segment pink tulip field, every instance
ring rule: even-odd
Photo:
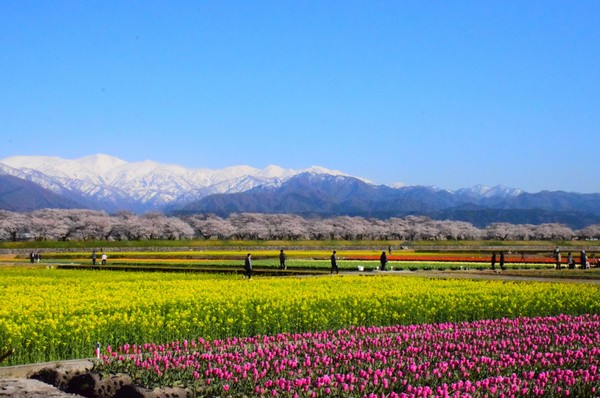
[[[600,315],[560,315],[548,317],[524,317],[468,322],[376,327],[351,327],[347,329],[297,334],[282,334],[208,341],[202,339],[180,341],[162,345],[153,344],[127,345],[114,349],[107,347],[95,369],[107,373],[126,372],[141,384],[148,386],[181,386],[190,389],[195,396],[353,397],[600,397]]]

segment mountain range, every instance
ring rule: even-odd
[[[236,166],[218,170],[200,169],[190,169],[179,166],[148,161],[130,163],[108,155],[99,154],[76,159],[64,159],[56,157],[34,156],[16,156],[0,160],[0,176],[13,176],[37,185],[41,188],[67,199],[69,203],[58,207],[72,207],[73,201],[81,207],[111,211],[125,210],[141,213],[149,211],[159,211],[168,206],[176,208],[189,202],[212,194],[241,192],[266,184],[276,184],[298,174],[305,172],[322,173],[330,175],[341,175],[341,172],[317,167],[299,170],[289,170],[276,166],[269,166],[261,170],[247,166]],[[5,196],[4,188],[0,188],[0,195]]]
[[[361,178],[316,166],[304,169],[292,170],[274,166],[259,169],[247,166],[236,166],[218,170],[192,169],[149,161],[130,163],[111,156],[99,154],[71,160],[54,157],[30,156],[16,156],[0,160],[0,209],[25,212],[43,208],[87,208],[112,212],[123,210],[139,213],[158,211],[174,214],[212,213],[223,216],[236,212],[286,213],[323,217],[346,215],[380,218],[400,217],[412,214],[426,215],[436,219],[450,219],[467,221],[477,226],[484,226],[492,222],[529,223],[561,223],[577,228],[600,223],[600,194],[569,193],[561,191],[529,193],[515,188],[478,186],[452,191],[426,186],[391,186],[375,184]]]

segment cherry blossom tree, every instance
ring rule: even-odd
[[[541,240],[571,240],[574,236],[573,230],[565,225],[553,223],[548,223],[546,224],[542,224],[535,227],[535,231],[534,238]]]
[[[268,225],[269,235],[269,239],[276,240],[291,240],[306,239],[308,235],[307,223],[305,219],[297,215],[285,214],[276,214],[272,215],[264,215],[264,222]]]
[[[66,241],[72,233],[71,223],[67,211],[58,209],[43,209],[30,213],[30,230],[37,240]]]
[[[580,230],[575,233],[580,239],[600,239],[600,224],[595,224],[584,228]]]
[[[267,239],[269,231],[264,222],[262,222],[261,215],[258,213],[238,213],[230,215],[229,219],[236,231],[234,235],[239,239],[260,240]]]
[[[30,218],[26,214],[0,210],[0,236],[4,240],[17,241],[21,233],[31,232],[29,229],[30,225]]]
[[[319,241],[323,240],[334,239],[334,227],[327,219],[311,219],[307,227],[307,232],[310,239],[318,240]]]
[[[330,218],[305,218],[298,215],[286,214],[240,213],[223,218],[210,214],[199,214],[182,217],[169,216],[156,212],[139,215],[127,211],[109,215],[101,211],[75,209],[43,209],[26,214],[0,210],[0,240],[17,240],[26,236],[41,240],[136,240],[165,239],[174,240],[198,238],[207,239],[290,240],[310,239],[319,240],[462,240],[468,239],[517,240],[539,239],[544,240],[566,240],[578,237],[582,239],[600,239],[599,225],[594,225],[575,232],[565,225],[552,223],[537,225],[525,224],[493,223],[481,230],[468,222],[449,220],[435,220],[422,216],[393,217],[385,220],[351,216],[341,216]]]
[[[235,229],[229,220],[212,214],[206,215],[198,214],[200,215],[194,215],[190,217],[186,217],[185,220],[194,230],[195,236],[205,239],[209,239],[213,238],[220,239],[230,239],[235,233]]]

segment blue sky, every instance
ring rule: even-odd
[[[0,1],[0,158],[17,155],[46,155],[75,158],[102,152],[129,161],[152,160],[195,168],[217,169],[240,164],[262,168],[272,163],[289,169],[319,165],[386,184],[435,185],[446,189],[499,184],[535,192],[542,190],[600,192],[598,173],[600,162],[600,1],[277,1],[36,1],[6,0]]]

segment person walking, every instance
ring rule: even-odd
[[[382,251],[382,253],[380,257],[381,271],[385,271],[386,269],[386,265],[388,261],[385,251]]]
[[[279,269],[283,269],[281,270],[287,269],[286,262],[286,256],[283,249],[280,250],[279,259]]]
[[[556,248],[554,251],[555,267],[557,269],[561,269],[561,253],[558,247],[556,247]]]
[[[572,253],[570,252],[568,252],[567,262],[569,270],[570,269],[575,269],[575,264]]]
[[[500,252],[500,261],[499,259],[500,268],[503,270],[505,270],[505,265],[504,267],[505,261],[504,253],[502,252]]]
[[[96,250],[93,250],[92,255],[92,264],[95,265],[96,265],[97,258],[97,254]]]
[[[583,249],[580,253],[580,259],[581,269],[587,269],[587,256],[584,250]]]
[[[491,267],[492,271],[495,271],[496,257],[496,253],[494,252],[492,253],[491,262]]]
[[[252,277],[252,264],[251,255],[249,252],[245,260],[244,269],[245,269],[244,278],[248,277],[248,279],[251,279]]]
[[[339,271],[337,263],[337,258],[336,251],[334,250],[330,258],[331,260],[331,276],[335,270],[336,274],[339,274]]]

